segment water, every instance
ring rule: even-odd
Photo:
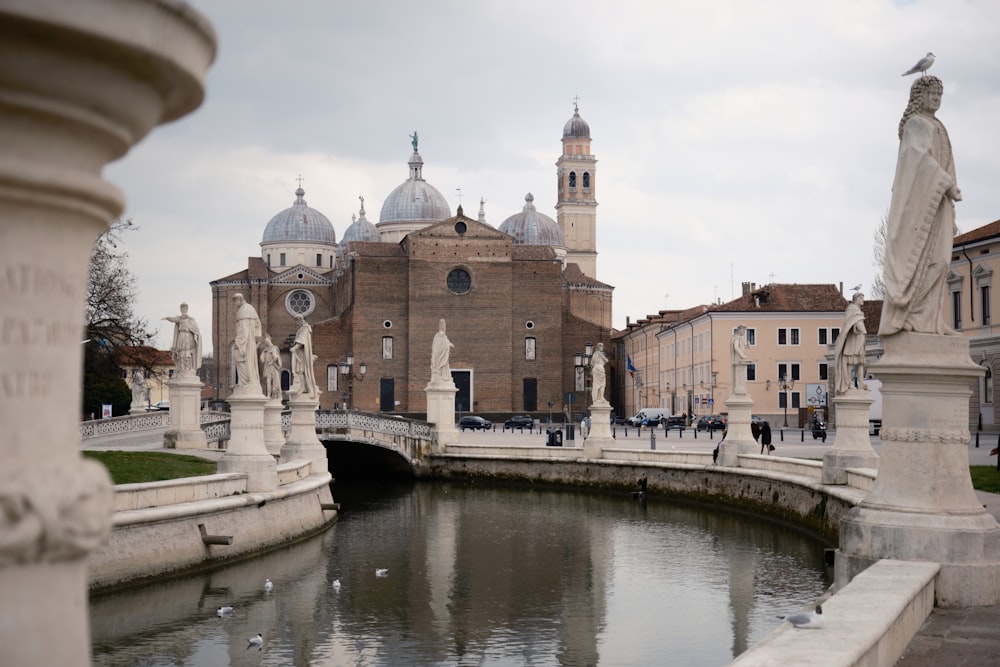
[[[823,544],[788,527],[743,514],[655,499],[642,504],[626,494],[600,495],[579,492],[423,484],[357,493],[337,485],[334,496],[344,506],[340,520],[331,530],[306,542],[225,568],[95,598],[91,603],[95,666],[155,667],[265,665],[338,666],[347,665],[539,665],[723,665],[779,625],[776,615],[810,605],[829,586],[831,573],[823,566]],[[247,638],[259,632],[264,636],[263,650],[248,646]],[[216,612],[221,605],[234,605],[233,613],[220,618]],[[262,586],[268,577],[275,583],[269,595]],[[389,570],[386,577],[375,576],[377,567]]]

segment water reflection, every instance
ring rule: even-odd
[[[611,496],[574,492],[423,484],[365,497],[338,487],[335,496],[345,509],[339,523],[326,533],[301,544],[219,570],[96,598],[91,604],[95,665],[410,665],[602,665],[725,664],[777,625],[776,614],[811,603],[829,584],[821,544],[786,527],[739,514],[657,500],[641,504],[626,494]],[[247,638],[260,631],[264,649],[247,648]],[[235,607],[224,619],[215,612],[224,603]],[[262,588],[267,577],[275,581],[270,595]],[[376,577],[375,569],[388,568],[388,577]]]

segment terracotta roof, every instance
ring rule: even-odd
[[[245,269],[229,275],[210,282],[210,284],[225,282],[247,282],[249,279],[249,272]]]
[[[385,257],[406,257],[402,247],[399,243],[378,242],[368,242],[358,241],[352,242],[350,250],[360,256]]]
[[[809,285],[791,284],[772,284],[763,286],[729,302],[716,306],[712,310],[723,312],[809,312],[842,311],[846,308],[848,301],[840,292],[837,286],[832,284],[813,284]]]
[[[865,300],[862,308],[865,318],[865,325],[866,331],[869,335],[877,333],[880,325],[881,312],[883,303],[883,300]]]
[[[953,246],[957,246],[984,240],[996,237],[1000,237],[1000,219],[988,224],[955,237],[953,241]]]
[[[120,347],[116,349],[117,358],[119,365],[132,365],[148,367],[159,366],[173,366],[174,362],[170,351],[161,350],[148,346],[133,346],[131,347]]]
[[[555,259],[555,252],[551,247],[538,245],[526,245],[512,244],[512,249],[511,256],[514,261],[551,261]]]

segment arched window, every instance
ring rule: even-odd
[[[576,173],[574,172],[570,172],[569,175],[569,187],[571,188],[575,188],[576,186],[576,180],[577,182]]]
[[[583,188],[588,189],[590,188],[590,176],[589,172],[584,172],[583,177]]]

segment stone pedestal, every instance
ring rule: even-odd
[[[853,388],[832,399],[835,409],[837,434],[832,448],[824,454],[823,461],[822,480],[823,484],[847,484],[847,468],[877,468],[879,458],[871,446],[869,432],[869,424],[870,408],[873,402],[869,391]]]
[[[441,453],[446,445],[459,443],[459,434],[455,424],[455,396],[458,390],[453,381],[432,381],[425,388],[427,399],[427,421],[434,426],[435,436],[434,453]]]
[[[318,438],[316,430],[316,411],[319,406],[318,400],[308,397],[298,397],[289,399],[288,404],[291,410],[291,427],[284,445],[280,451],[281,462],[306,459],[312,462],[312,474],[323,472],[329,469],[326,449]]]
[[[30,2],[0,2],[0,226],[4,237],[0,247],[0,313],[5,333],[0,339],[0,421],[5,431],[0,443],[0,494],[4,508],[0,524],[0,645],[4,665],[53,665],[81,667],[91,664],[87,601],[88,555],[106,538],[111,526],[112,490],[106,469],[80,456],[80,391],[82,372],[81,315],[93,242],[125,205],[119,192],[100,177],[107,163],[122,156],[158,123],[176,120],[196,108],[202,100],[205,73],[214,53],[214,34],[199,13],[188,7],[167,9],[163,2],[139,1],[124,5],[110,0],[34,0]]]
[[[218,466],[218,473],[244,473],[249,476],[247,490],[251,492],[275,490],[277,486],[276,459],[267,451],[264,440],[264,406],[268,399],[262,395],[251,395],[247,396],[231,396],[227,399],[230,406],[231,416],[231,435],[229,445]]]
[[[164,436],[164,447],[182,449],[203,449],[207,447],[207,441],[201,426],[201,413],[200,409],[202,382],[193,372],[187,372],[168,381],[170,406],[169,415],[169,427]]]
[[[276,458],[280,457],[286,440],[282,427],[282,414],[284,410],[284,406],[280,399],[273,398],[268,400],[264,407],[264,436],[265,446],[269,453]]]
[[[869,565],[883,558],[937,562],[942,566],[935,587],[936,603],[941,606],[1000,605],[1000,527],[978,500],[971,483],[968,458],[970,386],[985,372],[969,358],[967,338],[903,332],[884,338],[885,355],[868,369],[882,382],[883,408],[882,445],[878,476],[871,494],[842,520],[835,572],[837,587],[843,586]]]
[[[738,467],[740,455],[759,453],[759,444],[754,440],[751,429],[751,417],[753,401],[749,394],[733,394],[729,396],[725,403],[728,411],[726,436],[719,446],[718,464],[723,466]]]
[[[610,423],[612,407],[605,399],[594,403],[590,406],[591,422],[590,430],[583,443],[583,457],[588,458],[601,458],[603,454],[603,448],[613,446],[615,441],[612,436]]]
[[[139,415],[147,413],[147,404],[140,402],[133,401],[130,406],[129,415]]]

